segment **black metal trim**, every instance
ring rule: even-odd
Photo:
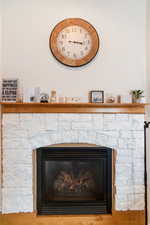
[[[37,191],[38,194],[37,199],[37,211],[38,215],[50,215],[73,214],[111,214],[112,206],[112,149],[104,147],[72,147],[45,147],[37,149]],[[44,166],[44,162],[46,159],[49,160],[57,159],[58,160],[66,159],[71,160],[69,159],[79,160],[79,156],[81,160],[82,159],[86,159],[90,160],[97,159],[103,159],[106,163],[106,177],[107,187],[106,196],[106,200],[102,202],[98,201],[92,201],[86,202],[82,201],[62,202],[50,202],[45,203],[42,198],[43,189],[44,185],[44,181],[42,173]]]

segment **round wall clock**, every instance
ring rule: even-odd
[[[62,21],[55,26],[51,33],[49,41],[49,45],[52,53],[57,60],[62,63],[69,66],[76,67],[84,65],[88,63],[94,58],[98,51],[99,47],[99,38],[97,33],[95,29],[91,24],[84,20],[79,18],[70,18]]]

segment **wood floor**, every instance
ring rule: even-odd
[[[144,225],[144,211],[136,211],[120,212],[116,212],[114,211],[112,215],[92,215],[64,216],[38,216],[34,213],[28,213],[8,214],[0,215],[0,225]]]

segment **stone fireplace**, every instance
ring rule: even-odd
[[[37,211],[35,195],[36,185],[34,179],[34,175],[33,150],[46,146],[61,143],[87,143],[114,149],[116,153],[115,174],[115,179],[114,184],[116,190],[113,197],[113,210],[120,211],[144,210],[144,127],[144,114],[107,114],[103,113],[99,114],[93,113],[86,114],[74,113],[10,113],[4,113],[2,118],[3,134],[3,178],[2,201],[2,212],[7,213],[30,212]],[[93,165],[89,163],[89,168],[93,167]],[[70,163],[67,172],[72,165]],[[55,182],[56,187],[59,181]],[[84,155],[85,159],[87,154]]]

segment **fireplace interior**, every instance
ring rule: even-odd
[[[104,147],[45,147],[37,149],[37,213],[40,215],[53,214],[107,214],[111,213],[112,205],[112,149]]]

